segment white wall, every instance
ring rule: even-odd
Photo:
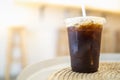
[[[12,0],[0,0],[0,75],[3,75],[5,66],[6,59],[4,58],[6,58],[7,42],[8,37],[7,30],[8,32],[8,27],[16,25],[24,25],[30,29],[32,29],[32,27],[38,25],[38,14],[37,16],[38,11],[37,9],[27,8],[23,8],[15,5]]]
[[[8,31],[8,27],[18,25],[18,26],[21,25],[25,26],[27,29],[27,41],[26,45],[28,62],[29,64],[43,60],[55,57],[55,55],[54,55],[56,51],[55,50],[56,45],[57,27],[60,27],[58,22],[58,18],[64,18],[59,15],[60,16],[56,16],[60,13],[57,10],[55,13],[54,9],[48,8],[45,9],[43,13],[45,14],[40,14],[43,12],[40,12],[39,8],[33,8],[23,7],[15,5],[13,1],[11,0],[0,0],[0,75],[3,75],[5,67],[5,61],[7,46],[7,40],[8,36],[7,31]],[[20,52],[18,51],[17,50],[15,54],[17,54]],[[59,10],[60,12],[63,10]],[[14,70],[16,70],[15,67]]]

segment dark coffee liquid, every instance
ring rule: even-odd
[[[74,27],[70,26],[72,27],[68,27],[68,31],[69,45],[70,50],[71,62],[72,70],[76,72],[86,73],[90,73],[95,72],[98,70],[99,62],[100,46],[101,41],[101,37],[102,25],[94,24],[90,24],[92,25],[87,25],[81,26],[78,28],[77,26],[77,28],[73,26]]]

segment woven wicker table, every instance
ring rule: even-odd
[[[77,73],[72,71],[70,67],[64,68],[58,71],[53,73],[49,78],[48,80],[120,80],[120,63],[118,62],[114,63],[100,63],[99,69],[98,72],[92,73]]]
[[[105,54],[101,54],[100,59],[100,64],[99,71],[97,73],[89,74],[84,74],[71,72],[70,65],[70,58],[69,56],[56,58],[47,60],[33,64],[26,67],[20,74],[17,79],[18,80],[46,80],[50,79],[50,75],[53,80],[56,80],[54,79],[59,80],[66,80],[64,79],[72,80],[76,78],[77,80],[101,80],[99,79],[104,80],[120,80],[120,54],[114,54],[116,53],[112,54],[107,53]],[[56,73],[59,71],[65,71],[60,74],[59,72],[60,76]],[[58,78],[55,74],[59,76],[61,78],[57,79],[57,77]],[[55,76],[56,78],[52,78],[52,76]],[[66,78],[62,79],[63,77],[61,76],[66,76],[64,77]],[[64,72],[68,71],[67,72],[67,73]],[[68,74],[69,78],[67,76]],[[71,76],[74,75],[73,77]],[[104,62],[106,63],[103,63]],[[87,76],[87,79],[86,78]]]

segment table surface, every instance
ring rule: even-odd
[[[34,64],[27,66],[21,73],[18,77],[17,80],[47,80],[48,75],[49,75],[53,72],[57,70],[61,69],[67,66],[70,66],[70,57],[69,56],[65,56],[63,57],[58,57],[53,59],[47,60]],[[120,62],[120,54],[101,54],[100,57],[100,62]]]

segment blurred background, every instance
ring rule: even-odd
[[[120,53],[120,0],[84,0],[84,3],[83,0],[0,0],[0,80],[15,80],[16,77],[21,71],[25,66],[45,60],[60,56],[69,55],[68,44],[66,26],[65,28],[64,20],[67,18],[73,17],[82,16],[81,5],[84,4],[86,9],[87,16],[96,16],[105,17],[107,21],[107,22],[104,26],[103,34],[102,39],[101,52],[105,54],[111,53],[118,54]]]

